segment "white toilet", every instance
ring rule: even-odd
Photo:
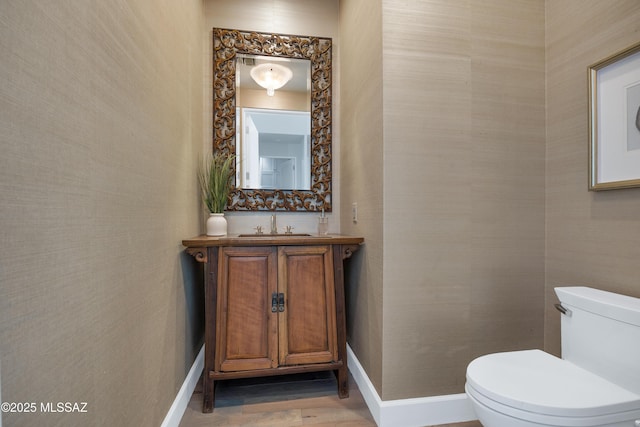
[[[640,299],[584,287],[555,288],[560,303],[555,306],[563,313],[561,322],[562,344],[562,360],[539,350],[530,350],[491,354],[477,358],[468,365],[465,389],[480,422],[486,427],[532,427],[536,426],[581,427],[589,426],[610,427],[640,427]]]

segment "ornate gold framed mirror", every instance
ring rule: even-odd
[[[331,211],[332,175],[332,40],[328,38],[265,33],[213,28],[213,150],[236,156],[235,184],[227,210],[235,211]],[[254,120],[245,111],[252,111],[262,108],[264,113],[279,110],[289,113],[282,122],[288,124],[284,129],[272,130],[272,125],[279,120],[268,115],[262,133],[269,136],[270,142],[257,142],[258,146],[246,141],[262,141],[258,114],[255,125],[247,120]],[[293,69],[293,77],[286,75],[283,81],[270,88],[256,77],[261,72],[277,71],[281,68]],[[305,110],[310,124],[309,131],[293,131],[293,117],[304,116]],[[245,89],[263,93],[262,100],[251,103],[244,102],[259,96],[239,94]],[[293,112],[288,98],[295,98],[304,105]],[[304,70],[303,83],[295,83],[298,68]],[[287,94],[287,86],[301,88],[307,95],[293,93],[296,89]],[[291,175],[288,179],[276,177],[287,173]],[[266,147],[278,146],[268,153]],[[256,82],[263,87],[251,88]],[[252,78],[241,77],[251,74]]]

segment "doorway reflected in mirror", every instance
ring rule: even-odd
[[[310,113],[302,111],[271,110],[250,108],[242,108],[240,143],[237,149],[237,178],[240,188],[251,189],[310,190],[311,167],[310,154],[311,145],[310,124]]]

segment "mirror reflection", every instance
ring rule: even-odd
[[[284,58],[242,54],[238,54],[236,61],[236,103],[238,124],[236,131],[237,149],[236,182],[241,189],[311,190],[311,78],[310,69],[311,61],[306,59]]]

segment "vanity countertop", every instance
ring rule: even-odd
[[[182,244],[186,247],[194,248],[199,247],[226,246],[257,246],[310,245],[328,245],[326,244],[351,245],[360,244],[364,241],[363,237],[335,234],[321,235],[315,234],[301,235],[292,234],[294,235],[280,234],[275,235],[267,234],[258,235],[240,234],[232,234],[224,236],[210,236],[202,235],[183,240]]]

